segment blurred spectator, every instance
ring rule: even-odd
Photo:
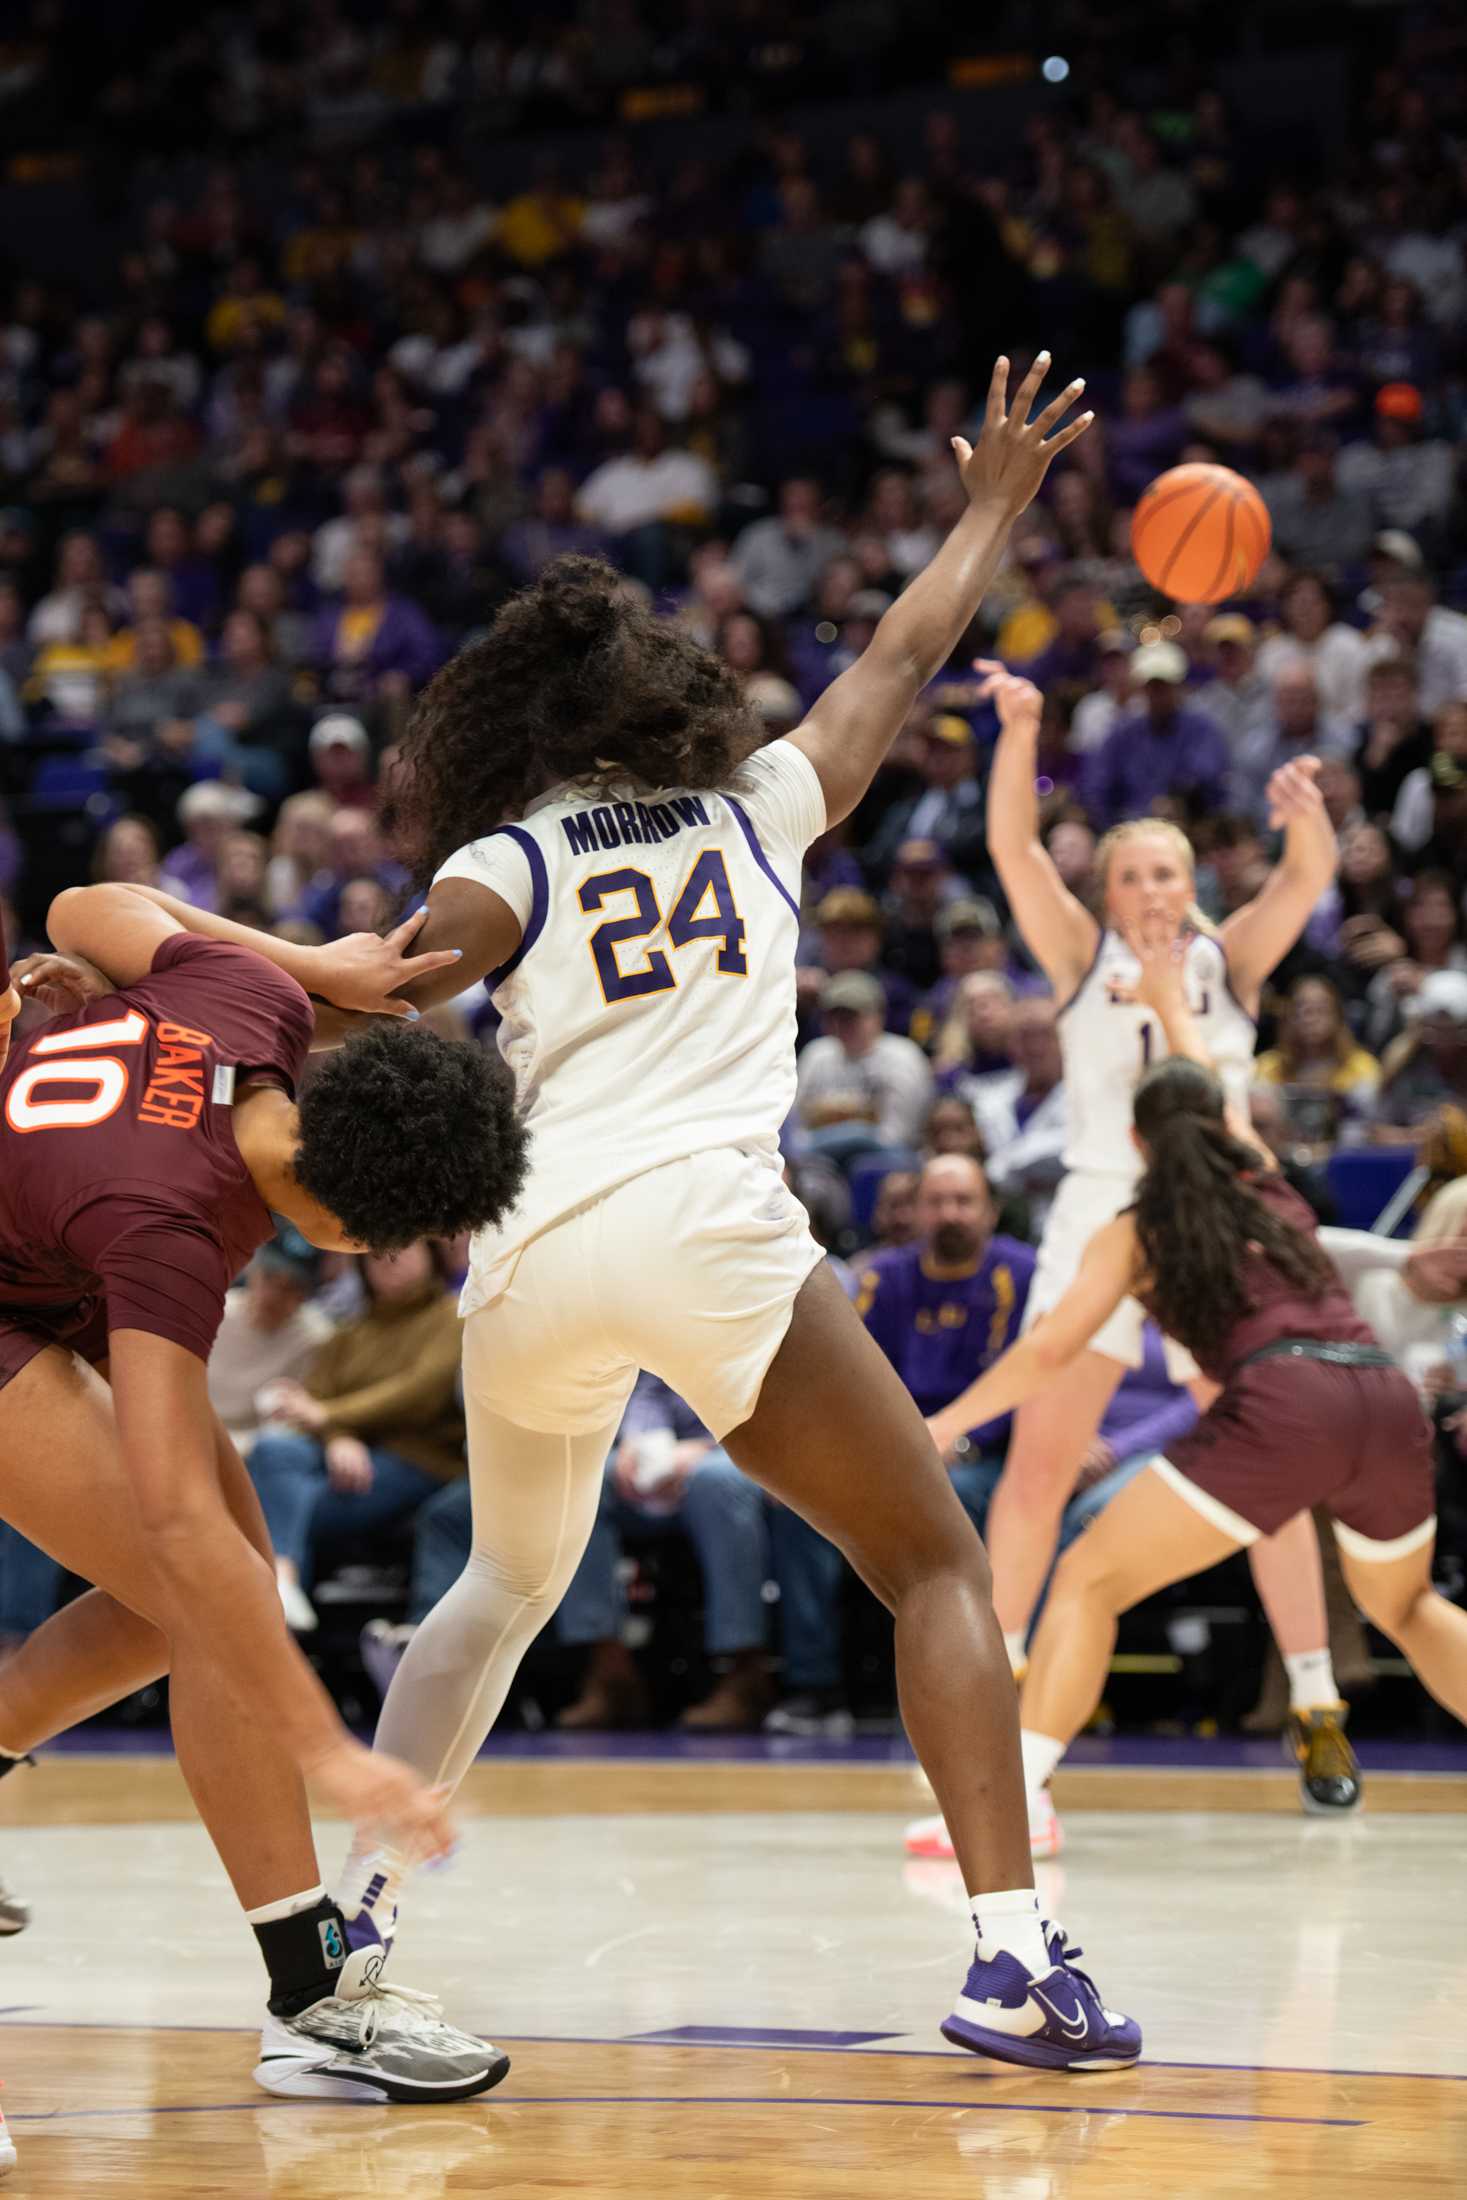
[[[1346,758],[1353,752],[1354,737],[1348,722],[1325,718],[1315,673],[1306,661],[1285,662],[1271,677],[1271,712],[1260,716],[1235,745],[1231,796],[1236,807],[1259,823],[1267,822],[1267,783],[1276,769],[1303,756]]]
[[[1100,683],[1078,699],[1070,721],[1069,747],[1078,757],[1099,748],[1126,712],[1131,698],[1131,660],[1134,653],[1132,638],[1125,630],[1112,628],[1096,639],[1094,676]]]
[[[1359,725],[1354,760],[1359,773],[1364,806],[1369,815],[1390,813],[1406,778],[1429,763],[1433,749],[1432,729],[1421,715],[1417,703],[1414,666],[1405,656],[1376,656],[1367,665],[1363,722]]]
[[[224,1312],[208,1365],[209,1400],[237,1449],[247,1458],[262,1422],[260,1397],[270,1384],[283,1379],[300,1383],[330,1332],[330,1322],[310,1301],[320,1279],[321,1257],[298,1233],[287,1225],[257,1253],[239,1284],[227,1294]]]
[[[1397,569],[1382,587],[1381,621],[1367,643],[1372,657],[1406,655],[1415,664],[1417,701],[1420,711],[1430,718],[1445,703],[1467,697],[1467,618],[1436,603],[1434,582],[1426,572]]]
[[[445,1287],[438,1254],[425,1241],[395,1254],[363,1257],[359,1267],[367,1307],[322,1344],[303,1383],[282,1378],[269,1385],[260,1404],[262,1420],[248,1460],[277,1556],[277,1575],[289,1625],[302,1632],[316,1625],[309,1595],[319,1553],[334,1540],[378,1534],[406,1519],[443,1484],[463,1472],[463,1418],[455,1393],[459,1367],[459,1328],[455,1298]]]
[[[374,818],[368,811],[351,806],[335,810],[329,823],[328,870],[312,879],[293,913],[317,929],[324,938],[338,937],[341,931],[340,905],[343,891],[350,882],[368,878],[375,880],[395,902],[401,899],[408,881],[404,869],[387,853]]]
[[[1404,939],[1387,943],[1395,949],[1369,984],[1364,1037],[1378,1054],[1413,1014],[1410,1004],[1430,975],[1467,972],[1467,948],[1463,939],[1463,926],[1452,877],[1438,871],[1418,873],[1402,903],[1400,923]]]
[[[917,1234],[917,1196],[919,1176],[914,1170],[892,1169],[882,1178],[872,1213],[871,1234],[873,1248],[891,1248],[910,1244]],[[934,1105],[933,1116],[945,1103],[939,1102]],[[929,1139],[933,1119],[929,1116]]]
[[[976,745],[971,725],[957,714],[939,712],[925,723],[918,757],[924,787],[889,811],[871,845],[872,863],[888,863],[899,846],[915,839],[937,844],[954,870],[971,877],[987,875],[981,787],[977,772]]]
[[[954,1155],[965,1157],[981,1164],[985,1157],[982,1137],[973,1113],[966,1100],[954,1091],[936,1096],[929,1111],[922,1141],[922,1152],[925,1158]],[[876,1243],[885,1242],[877,1232]]]
[[[330,872],[332,800],[323,790],[310,790],[288,797],[279,810],[266,869],[265,900],[272,917],[279,919],[302,904],[310,888],[326,884]]]
[[[580,1730],[647,1724],[648,1702],[637,1666],[622,1641],[626,1612],[618,1571],[625,1541],[651,1542],[676,1531],[688,1537],[698,1558],[703,1584],[705,1649],[722,1671],[710,1694],[682,1714],[679,1724],[689,1731],[737,1731],[757,1727],[768,1705],[763,1591],[769,1567],[763,1496],[757,1485],[745,1478],[682,1400],[651,1374],[641,1375],[604,1473],[599,1511],[584,1556],[565,1593],[555,1621],[559,1639],[590,1651],[581,1695],[555,1722],[563,1729]]]
[[[1269,497],[1275,543],[1284,557],[1318,571],[1340,572],[1363,563],[1377,528],[1370,498],[1359,491],[1342,488],[1337,478],[1338,439],[1330,429],[1314,428],[1303,438],[1294,467]]]
[[[917,998],[913,987],[899,974],[882,970],[883,930],[881,911],[875,899],[861,888],[839,886],[823,897],[813,913],[817,936],[813,962],[808,957],[808,948],[801,948],[801,966],[797,971],[797,991],[803,1007],[820,1004],[827,978],[853,971],[869,975],[881,985],[888,1029],[904,1035],[909,1031]]]
[[[796,1109],[810,1148],[842,1160],[880,1147],[913,1148],[932,1097],[932,1072],[918,1045],[883,1029],[885,998],[879,980],[858,971],[848,971],[827,981],[819,997],[824,1035],[809,1042],[799,1054]]]
[[[1148,814],[1159,796],[1177,796],[1194,812],[1222,805],[1230,766],[1226,741],[1212,719],[1181,701],[1188,661],[1176,643],[1163,640],[1143,645],[1130,659],[1131,682],[1141,691],[1141,709],[1120,719],[1101,746],[1086,759],[1082,779],[1086,807],[1096,825],[1106,828],[1126,817]]]
[[[1003,973],[986,970],[967,975],[960,983],[949,1015],[937,1032],[933,1064],[942,1088],[956,1092],[976,1111],[981,1091],[995,1080],[1011,1081],[1014,1075],[1011,1052],[1014,990]]]
[[[1326,978],[1305,976],[1294,983],[1279,1028],[1277,1046],[1258,1057],[1253,1070],[1259,1085],[1279,1087],[1284,1110],[1284,1130],[1298,1161],[1321,1160],[1346,1131],[1362,1123],[1371,1112],[1381,1078],[1380,1062],[1356,1043],[1344,1018],[1339,993]]]
[[[1004,1197],[1021,1197],[1029,1203],[1030,1230],[1037,1237],[1064,1168],[1063,1153],[1069,1127],[1055,1006],[1049,998],[1034,996],[1015,1001],[1010,1020],[1009,1047],[1013,1068],[1009,1079],[959,1090],[970,1093],[986,1153],[989,1182]]]
[[[1337,471],[1342,490],[1367,497],[1378,524],[1405,530],[1427,546],[1434,547],[1441,541],[1455,490],[1456,454],[1449,442],[1423,437],[1424,404],[1420,390],[1406,380],[1391,380],[1375,394],[1372,442],[1353,442],[1341,455]]]
[[[148,819],[129,815],[117,819],[100,837],[94,853],[92,875],[96,882],[155,886],[161,883],[159,873],[160,845],[156,829]]]
[[[1338,620],[1330,587],[1316,572],[1298,572],[1280,594],[1283,629],[1263,642],[1257,654],[1257,673],[1270,684],[1285,667],[1304,663],[1314,672],[1321,708],[1327,719],[1356,721],[1363,715],[1369,650],[1362,634]]]
[[[369,809],[375,801],[371,742],[360,719],[347,712],[329,712],[312,726],[307,744],[313,775],[333,805]]]
[[[166,857],[156,882],[170,893],[201,909],[212,911],[218,909],[220,852],[228,835],[255,815],[260,804],[249,792],[217,781],[202,781],[188,788],[178,802],[177,815],[184,832],[184,842]]]
[[[937,927],[954,882],[943,852],[935,841],[917,838],[903,841],[895,851],[890,868],[882,956],[883,973],[895,973],[918,993],[925,993],[938,980],[940,963]]]
[[[938,909],[933,923],[942,973],[921,999],[910,1023],[910,1035],[929,1048],[951,1014],[966,979],[979,972],[1003,970],[1009,952],[996,908],[986,897],[961,897],[944,902]]]
[[[54,588],[34,607],[29,621],[28,638],[37,649],[51,643],[73,643],[80,638],[84,610],[100,607],[114,620],[121,618],[128,608],[124,594],[109,583],[95,536],[75,531],[63,537],[58,550]]]
[[[843,549],[843,536],[821,522],[822,498],[818,483],[799,476],[780,485],[778,515],[751,523],[737,537],[730,557],[750,610],[765,618],[789,617],[811,600],[821,575]]]
[[[673,575],[677,555],[665,529],[699,527],[710,519],[719,503],[716,478],[707,462],[685,449],[668,449],[663,421],[654,409],[646,406],[636,413],[630,450],[605,461],[582,483],[577,502],[579,517],[611,541],[631,571],[653,588],[665,585]]]
[[[512,572],[522,581],[532,581],[550,560],[568,554],[603,555],[608,544],[601,530],[577,520],[573,476],[563,467],[546,467],[537,480],[533,513],[511,523],[504,533],[500,550]]]
[[[1423,978],[1408,1008],[1408,1027],[1386,1054],[1372,1137],[1379,1144],[1417,1144],[1427,1123],[1445,1107],[1467,1108],[1467,967],[1434,970]]]
[[[439,644],[425,616],[413,603],[388,593],[382,557],[376,552],[357,549],[344,561],[340,604],[322,609],[316,624],[315,653],[325,691],[335,700],[366,702],[389,693],[405,695],[432,676],[440,656]]]

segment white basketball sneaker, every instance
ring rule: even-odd
[[[454,2101],[471,2097],[497,2086],[510,2069],[509,2058],[481,2039],[445,2023],[436,1997],[383,1982],[381,1948],[359,1948],[346,1958],[333,1993],[289,2019],[267,2013],[262,2029],[260,2059],[252,2074],[263,2089],[280,2096],[343,2100],[371,2097],[403,2102]]]

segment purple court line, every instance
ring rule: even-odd
[[[1259,2076],[1290,2075],[1458,2083],[1467,2083],[1467,2074],[1311,2066],[1254,2065],[1213,2062],[1169,2061],[1143,2055],[1138,2068],[1210,2071]],[[162,2033],[182,2032],[244,2037],[255,2030],[255,2026],[152,2023],[146,2020],[42,2019],[26,2026],[0,2012],[0,2028],[47,2029],[134,2030]],[[649,2035],[542,2035],[488,2030],[479,2034],[471,2024],[462,2029],[512,2045],[598,2045],[619,2046],[680,2045],[699,2052],[724,2043],[699,2040],[664,2041]],[[739,2043],[741,2051],[749,2051],[759,2046],[796,2053],[824,2054],[863,2051],[754,2039]],[[959,2064],[963,2058],[960,2050],[905,2048],[870,2051]],[[1013,2075],[1013,2065],[991,2069],[975,2067],[966,2072],[970,2080],[990,2080]],[[896,2040],[904,2035],[893,2033],[879,2036]]]
[[[1093,2112],[1094,2103],[1057,2104],[958,2100],[887,2100],[856,2097],[730,2096],[636,2096],[606,2095],[506,2098],[496,2094],[492,2104],[482,2095],[454,2105],[491,2105],[497,2108],[672,2106],[677,2108],[767,2106],[783,2108],[972,2109],[978,2106],[988,2112],[1046,2115],[1087,2115]],[[72,2111],[18,2112],[7,2119],[10,2123],[33,2122],[60,2123],[74,2120],[174,2114],[197,2115],[249,2111],[276,2106],[296,2109],[323,2105],[318,2101],[264,2102],[159,2106],[135,2105]],[[1279,2116],[1241,2113],[1109,2107],[1106,2115],[1162,2120],[1223,2121],[1235,2123],[1366,2129],[1366,2119]],[[382,2107],[382,2100],[364,2100],[329,2104],[338,2107]]]

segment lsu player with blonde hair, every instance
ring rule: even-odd
[[[986,806],[988,845],[1022,937],[1049,980],[1057,1000],[1069,1118],[1066,1170],[1043,1235],[1025,1323],[1050,1310],[1066,1292],[1095,1233],[1131,1203],[1142,1165],[1130,1136],[1132,1096],[1144,1072],[1168,1051],[1160,1020],[1136,997],[1141,949],[1169,945],[1181,963],[1194,1021],[1232,1105],[1245,1112],[1262,984],[1296,940],[1335,872],[1336,846],[1309,758],[1286,765],[1269,782],[1270,820],[1284,831],[1284,853],[1261,891],[1214,932],[1195,907],[1194,856],[1186,834],[1169,822],[1147,817],[1116,826],[1096,850],[1103,911],[1096,917],[1066,888],[1040,838],[1035,759],[1042,707],[1039,690],[994,662],[979,663],[1001,724]],[[1127,1298],[1053,1387],[1022,1406],[986,1526],[997,1613],[1016,1672],[1023,1666],[1028,1626],[1057,1547],[1060,1516],[1121,1376],[1141,1362],[1144,1311]],[[1359,1797],[1358,1771],[1344,1739],[1329,1656],[1321,1563],[1313,1524],[1306,1512],[1250,1551],[1255,1579],[1291,1678],[1291,1729],[1307,1808],[1349,1808]],[[928,1424],[944,1453],[969,1427],[961,1398]],[[1060,1834],[1047,1797],[1030,1824],[1037,1854],[1057,1854]],[[1210,1394],[1190,1353],[1168,1340],[1172,1379]],[[914,1853],[942,1851],[941,1822],[923,1821],[908,1831]]]

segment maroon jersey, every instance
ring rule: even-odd
[[[275,1226],[234,1145],[231,1104],[236,1080],[265,1072],[292,1094],[310,1044],[314,1021],[307,997],[292,979],[249,951],[181,933],[166,939],[142,981],[48,1022],[12,1051],[0,1079],[0,1324],[24,1324],[29,1312],[48,1330],[63,1310],[99,1306],[108,1329],[135,1328],[161,1335],[207,1358],[231,1281]]]
[[[1179,1338],[1197,1357],[1204,1373],[1214,1382],[1225,1383],[1240,1362],[1267,1345],[1284,1338],[1377,1345],[1374,1333],[1355,1311],[1347,1291],[1332,1268],[1317,1296],[1309,1296],[1260,1253],[1250,1253],[1245,1261],[1242,1280],[1247,1308],[1216,1353],[1204,1358],[1190,1338]],[[1319,1225],[1307,1203],[1274,1171],[1262,1171],[1246,1180],[1248,1189],[1278,1218],[1313,1240]]]

